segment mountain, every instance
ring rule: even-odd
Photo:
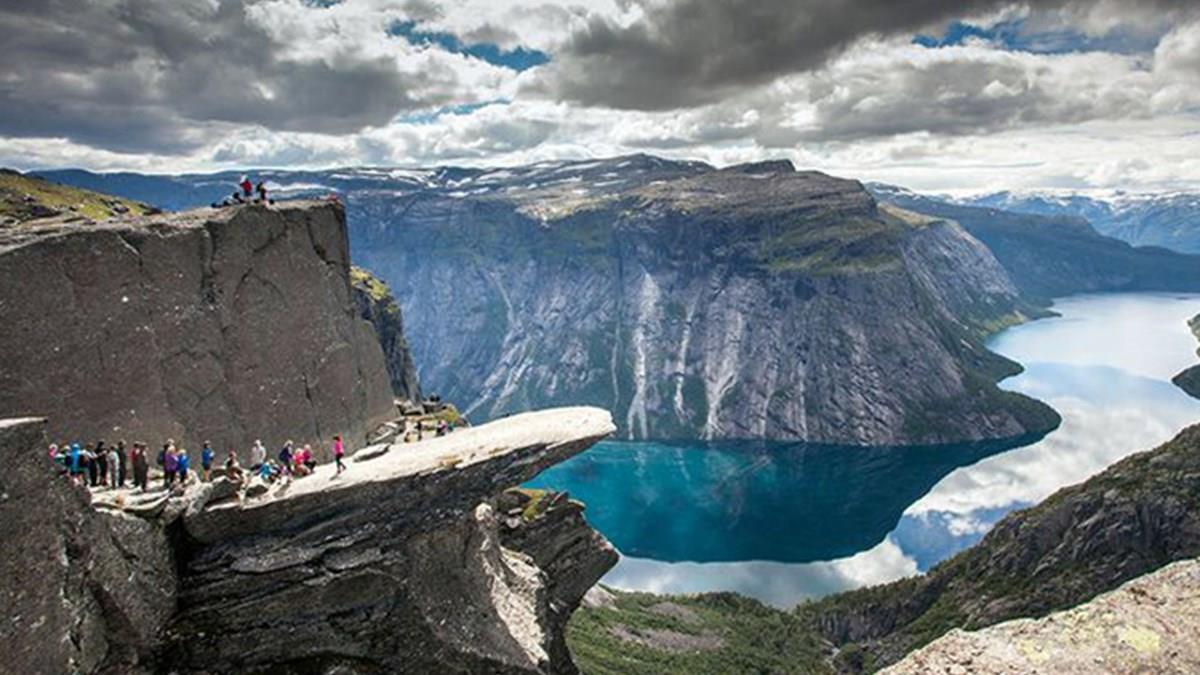
[[[421,399],[418,375],[404,331],[402,312],[389,287],[367,270],[353,266],[350,271],[351,286],[355,303],[360,316],[372,324],[382,346],[393,392],[397,397],[414,401]]]
[[[1156,449],[1128,457],[1081,484],[1062,489],[1038,505],[1006,516],[977,544],[921,576],[831,596],[784,612],[729,593],[667,596],[604,590],[593,592],[569,625],[568,642],[582,670],[590,674],[682,672],[869,672],[901,660],[907,654],[947,634],[959,640],[961,630],[972,631],[1021,618],[1039,618],[1076,606],[1172,563],[1200,556],[1200,428],[1195,425]],[[1200,621],[1192,611],[1177,618],[1171,638],[1185,642],[1200,633]],[[1107,616],[1091,623],[1093,635],[1108,626],[1132,621],[1140,609],[1135,605],[1127,615]],[[1175,589],[1190,596],[1189,607],[1195,608],[1194,588]],[[1155,605],[1164,595],[1154,595],[1137,605]],[[1130,587],[1154,587],[1155,576]],[[912,672],[908,663],[898,672]],[[1150,651],[1143,658],[1158,658]]]
[[[896,186],[872,184],[868,187],[879,200],[934,217],[953,219],[988,247],[1026,297],[1045,304],[1055,297],[1084,292],[1119,291],[1200,291],[1200,256],[1189,255],[1154,247],[1139,247],[1099,234],[1086,220],[1074,215],[1037,215],[1007,211],[994,207],[972,206],[916,193]]]
[[[473,418],[492,418],[530,407],[575,403],[609,407],[625,436],[668,438],[771,438],[882,445],[1010,437],[1049,430],[1059,421],[1050,409],[993,385],[1020,368],[983,348],[983,335],[1033,314],[989,251],[954,223],[880,206],[860,184],[774,162],[724,168],[639,155],[598,161],[554,162],[500,169],[345,169],[322,172],[256,172],[281,195],[340,191],[345,197],[356,261],[390,284],[408,318],[406,330],[425,390],[462,403]],[[237,175],[150,178],[57,172],[46,175],[170,205],[189,199],[219,200]]]
[[[145,204],[127,199],[76,188],[6,169],[0,169],[0,228],[11,226],[34,219],[59,216],[66,219],[85,220],[100,220],[124,214],[143,215],[157,210]]]
[[[1157,246],[1188,253],[1200,253],[1200,195],[1187,193],[1141,194],[1118,193],[1108,197],[1097,197],[1075,194],[1058,195],[1033,193],[1027,194],[1006,191],[960,199],[963,204],[1036,215],[1081,217],[1089,221],[1100,233],[1140,246]]]
[[[1185,370],[1174,377],[1172,381],[1191,396],[1200,399],[1200,365],[1195,365]],[[1198,339],[1200,339],[1200,314],[1189,321],[1189,326]],[[1198,355],[1200,355],[1200,349],[1198,349]]]

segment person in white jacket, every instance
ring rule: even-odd
[[[266,459],[267,451],[261,440],[256,440],[251,448],[250,467],[252,473],[258,471]]]

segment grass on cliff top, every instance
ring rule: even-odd
[[[368,292],[369,296],[375,301],[380,302],[387,298],[392,294],[388,285],[370,272],[362,268],[356,266],[352,266],[350,272],[350,278],[352,283],[356,286]]]
[[[72,214],[95,220],[101,220],[124,214],[144,215],[158,211],[148,205],[133,201],[87,190],[65,186],[0,168],[0,222],[7,218],[20,222],[62,214]]]
[[[574,614],[568,627],[567,641],[576,664],[587,675],[621,675],[645,673],[829,673],[833,671],[823,657],[817,633],[805,617],[771,608],[754,600],[728,593],[693,596],[664,596],[641,593],[613,592],[614,600],[610,607],[582,607]]]

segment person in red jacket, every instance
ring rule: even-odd
[[[253,196],[254,186],[247,176],[243,174],[238,184],[242,192],[242,196],[245,201],[250,202]]]

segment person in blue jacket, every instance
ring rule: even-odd
[[[206,441],[205,442],[202,450],[201,459],[203,474],[203,480],[208,483],[211,479],[211,470],[214,454],[210,442]]]
[[[79,476],[81,475],[80,461],[81,455],[81,449],[80,444],[76,442],[71,445],[70,456],[70,474],[74,482],[78,483]]]
[[[180,483],[186,485],[188,477],[188,470],[190,466],[190,459],[186,450],[181,448],[179,451],[177,462],[177,470]]]

